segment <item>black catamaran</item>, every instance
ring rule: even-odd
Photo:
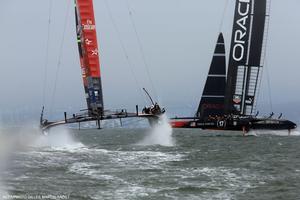
[[[268,23],[269,21],[269,7],[270,1],[266,0],[236,0],[235,12],[233,26],[229,62],[226,77],[226,68],[224,39],[222,33],[220,33],[207,79],[199,106],[197,111],[195,117],[179,118],[173,118],[171,123],[174,128],[196,128],[209,129],[232,130],[240,130],[246,132],[253,129],[290,130],[296,128],[296,124],[288,120],[279,119],[275,119],[271,116],[267,118],[263,118],[257,117],[256,108],[256,103],[261,79],[265,53]]]
[[[138,105],[136,108],[136,112],[130,113],[123,109],[113,112],[104,110],[103,96],[101,80],[100,67],[99,51],[98,47],[94,12],[92,0],[75,0],[75,11],[77,39],[83,82],[87,105],[86,112],[74,115],[70,118],[67,117],[67,113],[65,111],[63,120],[51,122],[43,118],[44,112],[44,107],[43,107],[40,119],[40,126],[42,130],[46,130],[52,127],[64,124],[77,123],[92,121],[96,121],[100,129],[100,120],[118,119],[134,117],[140,117],[147,118],[151,124],[157,121],[159,117],[165,111],[156,103],[154,103],[148,92],[144,88],[144,90],[151,99],[152,105],[144,108],[143,112],[139,113]]]

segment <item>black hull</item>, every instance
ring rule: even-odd
[[[63,120],[55,121],[49,121],[43,118],[44,112],[44,107],[43,107],[40,119],[40,127],[42,131],[45,131],[53,127],[59,126],[62,125],[78,123],[80,127],[80,123],[86,122],[90,122],[94,121],[98,124],[98,129],[101,129],[101,124],[100,122],[104,120],[111,120],[120,119],[120,122],[122,119],[129,118],[144,118],[148,120],[150,125],[153,126],[158,123],[161,115],[165,113],[165,110],[160,108],[157,103],[156,105],[147,112],[145,113],[144,111],[141,113],[138,112],[138,106],[136,106],[136,113],[128,113],[124,108],[120,111],[103,113],[103,115],[96,116],[94,115],[90,116],[89,113],[78,114],[78,115],[73,114],[73,117],[69,118],[67,118],[67,114],[65,111],[64,115],[64,119]]]
[[[288,120],[271,119],[267,118],[257,118],[247,117],[246,118],[242,118],[220,119],[209,119],[205,120],[201,119],[192,119],[184,125],[179,127],[175,127],[175,126],[172,128],[192,128],[197,129],[195,128],[217,130],[242,131],[257,130],[291,130],[296,128],[297,126],[296,124]],[[179,120],[181,119],[177,119],[175,120]]]

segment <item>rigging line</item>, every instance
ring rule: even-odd
[[[121,35],[116,23],[113,17],[112,12],[107,1],[108,0],[104,0],[105,5],[108,11],[109,17],[114,27],[117,34],[118,39],[120,43],[120,45],[126,58],[127,63],[133,76],[137,86],[138,86],[138,93],[140,94],[144,102],[147,103],[145,99],[144,100],[142,93],[141,95],[141,90],[139,88],[143,88],[140,85],[136,75],[133,69],[134,67],[131,61],[130,61],[128,53],[123,42],[121,38]]]
[[[224,7],[222,15],[222,17],[219,27],[219,34],[221,31],[224,23],[225,13],[226,15],[227,8],[229,4],[229,0],[227,0]]]
[[[136,37],[139,47],[142,58],[147,75],[151,85],[153,91],[156,98],[156,99],[158,98],[156,89],[153,82],[151,75],[150,76],[149,66],[146,60],[146,59],[143,46],[139,35],[137,29],[135,22],[133,18],[133,14],[131,6],[128,0],[126,0],[126,3],[129,14],[130,20],[132,24]]]
[[[265,58],[267,74],[268,79],[269,95],[270,107],[272,113],[273,111],[273,105],[272,101],[271,80],[269,74],[268,62],[267,58]],[[267,14],[268,22],[266,29],[267,33],[266,32],[266,37],[267,39],[266,38],[265,51],[265,55],[263,56],[266,56],[266,49],[268,41],[269,30],[270,18],[272,2],[273,1],[269,0],[266,2],[269,3],[268,8]]]
[[[62,57],[65,38],[65,35],[67,26],[68,18],[70,11],[71,4],[71,0],[69,0],[68,3],[67,7],[67,11],[65,17],[64,27],[63,34],[61,42],[59,51],[59,55],[57,65],[55,76],[54,87],[52,95],[52,97],[50,109],[50,115],[52,115],[52,111],[54,104],[56,92],[57,86],[57,84],[59,72],[61,65],[61,61]]]
[[[44,107],[45,103],[46,94],[47,78],[48,67],[49,51],[50,36],[51,28],[51,22],[52,10],[52,6],[53,0],[49,0],[49,11],[48,9],[49,14],[48,21],[48,25],[46,47],[46,51],[44,67],[44,78],[43,89],[42,104]]]
[[[222,33],[222,30],[224,22],[226,12],[229,4],[229,0],[226,0],[223,10],[222,15],[221,21],[219,25],[219,32],[218,34]],[[197,112],[193,111],[192,115],[196,116],[198,112],[197,109],[198,108],[195,109],[196,111]],[[215,45],[217,43],[218,39],[217,37]],[[228,71],[227,68],[226,66],[226,71]],[[209,68],[208,70],[207,74],[209,72]],[[198,104],[197,108],[198,106],[199,106]],[[223,35],[224,37],[224,34]],[[225,41],[224,42],[225,44]]]
[[[266,60],[266,70],[267,76],[268,90],[269,100],[271,112],[273,111],[272,94],[271,85],[271,81],[270,79],[268,66],[267,62],[267,58]]]
[[[267,36],[269,36],[269,29],[271,14],[271,10],[272,2],[271,0],[267,0],[267,7],[266,12],[267,10],[266,16],[266,20],[268,20],[266,23],[265,30],[264,43],[265,43],[263,47],[264,49],[264,51],[262,57],[263,57],[262,64],[265,65],[267,72],[268,86],[269,94],[269,98],[271,113],[273,110],[271,90],[271,86],[269,74],[268,68],[267,55],[267,51],[266,51],[269,39],[271,39]],[[265,70],[262,70],[260,77],[263,78],[263,74]],[[262,81],[261,80],[258,88],[261,88]],[[260,94],[258,91],[258,95],[257,99],[259,98],[259,94]]]

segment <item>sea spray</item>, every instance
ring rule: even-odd
[[[172,137],[172,128],[169,123],[169,121],[167,115],[166,116],[165,114],[160,117],[158,124],[156,124],[142,141],[137,144],[140,145],[155,145],[170,146],[174,146],[174,142],[175,143]]]
[[[8,196],[9,194],[5,189],[5,188],[1,183],[0,181],[0,199],[6,199],[4,197]]]
[[[55,127],[50,130],[47,134],[41,134],[34,143],[33,146],[36,147],[48,147],[59,150],[71,150],[81,148],[85,147],[84,146],[84,145],[78,141],[76,141],[71,132],[71,130],[64,127]]]
[[[296,130],[292,130],[291,133],[292,136],[300,136],[300,130],[298,129],[294,129]]]

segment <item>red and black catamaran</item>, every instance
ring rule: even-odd
[[[83,82],[87,105],[86,111],[68,118],[66,111],[64,114],[64,119],[59,121],[49,121],[44,118],[44,106],[41,114],[40,123],[41,130],[45,130],[55,126],[66,124],[77,123],[92,121],[96,121],[100,129],[100,121],[103,120],[117,119],[139,117],[147,118],[151,123],[155,122],[162,113],[164,113],[164,109],[161,109],[158,104],[151,101],[153,105],[147,107],[140,113],[137,105],[136,108],[136,112],[128,113],[125,108],[114,112],[104,110],[103,96],[101,78],[99,52],[97,37],[93,4],[93,0],[75,0],[75,11],[77,40],[82,74]],[[144,89],[146,93],[150,96],[146,90]]]
[[[195,128],[210,129],[247,131],[253,129],[290,130],[296,128],[296,124],[288,120],[280,119],[274,119],[273,116],[261,118],[257,116],[256,106],[263,66],[267,39],[269,16],[270,0],[236,0],[236,3],[232,34],[230,54],[228,67],[226,76],[226,60],[224,40],[222,33],[220,33],[202,96],[198,109],[194,117],[172,118],[171,125],[175,128]]]

